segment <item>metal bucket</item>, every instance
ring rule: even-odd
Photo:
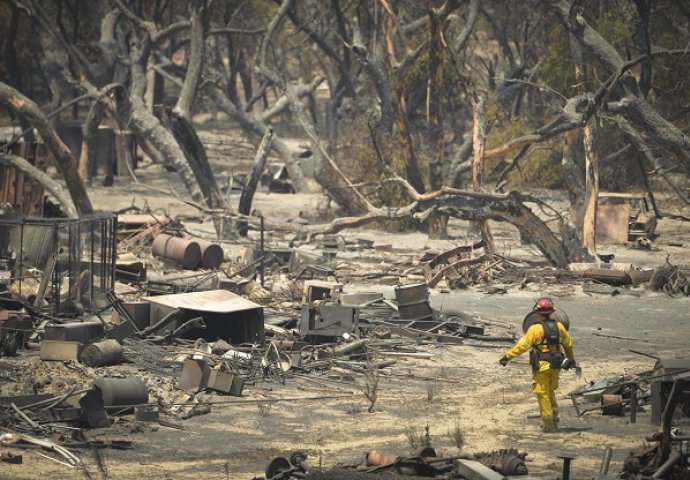
[[[172,260],[180,264],[186,269],[193,269],[198,267],[201,262],[201,250],[199,244],[195,241],[188,238],[180,238],[165,234],[159,234],[154,240],[152,246],[152,251],[154,255]]]
[[[427,284],[423,283],[400,286],[395,288],[395,294],[398,305],[398,311],[400,319],[405,320],[419,320],[433,317],[433,311],[430,306],[428,300],[429,296]]]
[[[122,360],[123,348],[117,340],[112,339],[108,339],[103,341],[91,344],[85,347],[80,356],[81,362],[86,365],[93,368],[102,366],[118,364]]]
[[[568,315],[560,308],[556,307],[554,313],[550,315],[551,318],[557,321],[562,323],[568,331],[570,327],[570,321]],[[529,328],[536,323],[540,322],[541,315],[535,312],[531,312],[524,318],[522,327],[525,334]]]
[[[104,404],[105,407],[132,406],[146,404],[148,403],[148,389],[145,383],[139,378],[135,377],[126,378],[105,377],[94,380],[92,386],[97,387],[101,390]]]
[[[200,238],[192,237],[187,238],[198,244],[201,252],[201,264],[203,268],[214,269],[218,268],[223,261],[224,257],[223,251],[220,245]]]

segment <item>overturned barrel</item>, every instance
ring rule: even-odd
[[[187,238],[180,238],[165,234],[159,234],[154,240],[152,246],[152,251],[154,255],[175,261],[180,264],[186,269],[194,269],[198,267],[201,262],[201,250],[199,244],[194,240]]]
[[[203,268],[211,269],[215,269],[219,267],[223,261],[224,257],[223,251],[220,245],[197,237],[188,237],[188,239],[198,244],[200,248],[201,258],[201,264]]]
[[[148,389],[146,385],[140,378],[134,377],[125,378],[109,377],[103,377],[93,381],[93,386],[101,390],[104,407],[120,407],[142,405],[148,403]]]
[[[119,364],[122,359],[123,349],[118,340],[110,339],[109,339],[91,344],[85,347],[80,356],[81,362],[86,365],[93,368],[102,366]]]

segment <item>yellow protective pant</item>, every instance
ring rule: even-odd
[[[536,396],[539,405],[540,413],[544,426],[545,430],[553,430],[555,423],[559,421],[558,413],[559,413],[556,399],[555,392],[558,387],[560,370],[558,369],[549,369],[533,373],[533,392]]]

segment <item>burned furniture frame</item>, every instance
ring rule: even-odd
[[[107,211],[75,219],[22,218],[18,219],[0,219],[0,229],[9,232],[4,242],[0,243],[0,265],[4,264],[9,272],[9,281],[17,295],[26,302],[55,316],[73,316],[85,311],[92,312],[99,310],[96,300],[112,290],[114,283],[117,229],[117,216]],[[40,273],[33,282],[29,281],[33,268]],[[34,284],[30,292],[29,282]]]

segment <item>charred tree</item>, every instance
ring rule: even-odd
[[[473,191],[478,191],[482,188],[483,174],[483,164],[484,150],[486,135],[486,122],[485,117],[486,109],[485,98],[480,95],[475,101],[473,107],[474,112],[473,145],[472,180]],[[482,239],[485,243],[489,254],[495,253],[495,247],[492,234],[487,219],[479,220],[475,225],[479,230]]]
[[[443,86],[443,42],[442,23],[443,19],[438,16],[436,11],[427,3],[427,10],[430,28],[428,62],[427,99],[427,121],[429,148],[428,173],[431,190],[439,190],[443,184],[444,149],[443,132],[441,109],[441,97]],[[430,216],[428,221],[430,238],[447,238],[447,217],[435,213]]]
[[[582,129],[585,161],[585,189],[583,210],[582,243],[590,255],[594,255],[596,251],[596,232],[597,210],[599,191],[599,157],[594,144],[594,121],[587,120]],[[569,35],[571,52],[574,60],[575,72],[578,93],[583,96],[586,92],[587,76],[585,64],[580,47],[573,35]]]
[[[267,159],[270,153],[274,135],[272,127],[269,127],[260,144],[256,154],[252,169],[240,197],[238,208],[239,213],[245,215],[249,215],[251,211],[251,206],[257,186],[265,167]],[[247,222],[240,220],[238,223],[238,230],[241,236],[247,236]]]

